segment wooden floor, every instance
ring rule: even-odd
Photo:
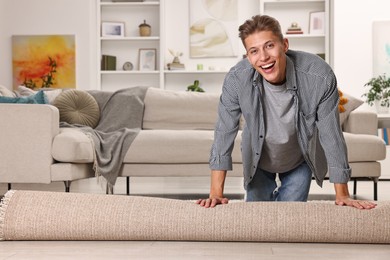
[[[362,259],[375,260],[390,260],[390,245],[344,244],[266,243],[230,242],[198,242],[184,241],[180,242],[160,241],[55,241],[0,241],[0,259],[14,260],[19,259],[160,259],[255,259],[279,259],[320,260],[327,259],[358,260]],[[157,196],[182,199],[192,199],[207,196],[208,186],[208,179],[198,177],[194,178],[134,178],[131,185],[132,194],[143,196]],[[323,188],[318,187],[313,181],[309,198],[311,200],[330,200],[334,198],[333,186],[326,182]],[[104,189],[97,184],[95,180],[84,180],[73,184],[71,192],[85,192],[104,193]],[[228,178],[226,185],[226,193],[230,194],[232,199],[239,199],[243,197],[242,180],[238,178]],[[372,182],[362,180],[358,185],[358,198],[372,200]],[[46,186],[38,185],[12,185],[13,189],[62,190],[62,184]],[[379,182],[378,195],[379,200],[390,200],[390,182]],[[118,182],[115,194],[122,194],[126,192],[124,178]],[[0,194],[6,193],[7,185],[0,184]]]

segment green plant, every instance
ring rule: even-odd
[[[193,84],[188,86],[187,89],[187,91],[200,92],[206,92],[200,87],[199,86],[200,83],[199,80],[195,80]]]
[[[390,78],[387,78],[385,74],[384,74],[373,78],[363,86],[368,87],[370,87],[367,93],[363,94],[362,96],[367,98],[366,101],[371,107],[374,103],[374,101],[379,101],[381,106],[389,107],[390,105]]]

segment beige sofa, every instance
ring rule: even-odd
[[[210,172],[208,164],[210,148],[213,141],[213,130],[217,114],[219,95],[206,93],[180,92],[149,88],[146,94],[144,102],[145,106],[142,129],[137,136],[126,153],[120,175],[127,178],[127,191],[129,195],[129,177],[136,176],[209,176]],[[68,192],[72,181],[95,176],[92,166],[94,155],[90,138],[76,128],[59,128],[59,112],[57,108],[51,105],[30,105],[0,104],[0,127],[2,131],[0,138],[0,146],[2,150],[0,158],[0,183],[48,183],[56,181],[63,181]],[[350,113],[343,125],[353,179],[364,178],[371,178],[374,183],[374,198],[377,199],[377,184],[381,169],[379,161],[384,159],[386,154],[385,144],[382,139],[377,136],[377,115],[372,112],[356,109]],[[241,132],[237,136],[233,156],[233,169],[228,176],[242,176],[242,169],[240,148]]]

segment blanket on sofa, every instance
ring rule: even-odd
[[[125,154],[142,127],[144,107],[144,100],[148,87],[133,87],[119,90],[114,92],[100,91],[88,91],[96,100],[99,106],[101,115],[99,123],[94,129],[90,127],[81,125],[71,125],[63,122],[59,123],[61,127],[77,127],[91,138],[93,141],[95,153],[94,168],[97,176],[103,176],[107,181],[109,187],[113,187],[119,174]]]

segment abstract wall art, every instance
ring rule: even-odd
[[[374,21],[373,24],[373,34],[372,32],[373,38],[373,76],[375,77],[381,75],[386,74],[387,77],[390,77],[390,33],[389,35],[390,27],[390,21]]]
[[[12,37],[12,56],[13,78],[13,88],[16,89],[20,84],[33,89],[46,88],[76,88],[75,67],[75,35],[16,35]]]
[[[224,57],[232,57],[237,56],[239,39],[238,36],[238,23],[237,0],[190,0],[189,8],[190,12],[190,58],[197,58]]]

